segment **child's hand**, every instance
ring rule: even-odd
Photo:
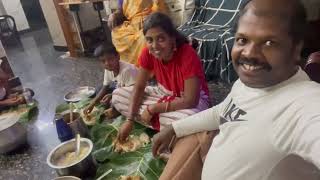
[[[105,105],[109,105],[112,98],[112,95],[110,94],[105,95],[101,100],[100,103]]]
[[[4,105],[11,106],[20,105],[18,104],[23,104],[24,102],[24,98],[20,96],[16,96],[16,97],[6,99],[3,101]]]
[[[83,111],[84,114],[87,115],[91,113],[94,107],[94,104],[91,104],[87,106]]]
[[[9,93],[8,98],[15,98],[19,96],[19,93],[17,92],[11,94],[10,95]]]

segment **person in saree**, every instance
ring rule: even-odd
[[[125,87],[116,89],[113,93],[112,103],[116,110],[128,118],[121,127],[119,131],[118,141],[125,141],[133,127],[134,121],[139,122],[159,131],[164,127],[170,125],[172,122],[199,112],[210,107],[208,87],[205,78],[201,62],[196,52],[189,44],[188,40],[176,30],[170,18],[166,15],[160,12],[156,12],[147,17],[144,23],[143,32],[146,42],[146,47],[143,49],[139,58],[139,70],[135,85],[131,87]],[[155,78],[157,82],[157,86],[147,86],[147,83],[150,78]]]
[[[108,25],[111,31],[112,42],[116,48],[120,55],[120,59],[128,60],[129,63],[137,65],[137,60],[140,53],[142,49],[145,45],[142,29],[143,23],[145,18],[153,12],[159,11],[163,13],[167,11],[166,5],[163,0],[118,0],[118,10],[109,16],[108,21]]]
[[[0,110],[6,109],[12,107],[17,106],[21,104],[25,104],[26,102],[26,101],[23,94],[23,90],[15,90],[10,88],[8,84],[8,82],[10,78],[8,74],[0,67]],[[31,93],[29,94],[32,96],[34,96],[34,91],[28,88],[25,88],[25,92]],[[2,62],[3,61],[0,61],[0,65]]]

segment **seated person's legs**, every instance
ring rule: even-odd
[[[178,139],[177,143],[176,143],[165,168],[159,180],[196,180],[201,179],[201,175],[203,163],[206,155],[211,145],[213,138],[217,135],[218,131],[214,131],[210,132],[204,132],[195,134]]]

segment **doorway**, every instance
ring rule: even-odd
[[[44,28],[48,27],[47,26],[42,10],[41,6],[40,5],[39,0],[20,0],[21,4],[25,14],[30,27],[30,30],[33,31],[38,30]]]

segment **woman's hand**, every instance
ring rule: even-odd
[[[108,106],[109,104],[110,106],[110,102],[112,98],[112,95],[110,94],[106,94],[100,101],[100,103]]]
[[[15,96],[17,97],[10,98],[3,100],[1,104],[5,106],[13,106],[17,105],[22,104],[25,102],[24,98],[21,96]]]
[[[125,17],[122,12],[123,11],[117,11],[109,15],[108,20],[108,26],[111,30],[117,26],[121,25],[126,18]]]
[[[17,92],[13,93],[8,95],[9,100],[11,98],[15,98],[19,96],[19,93]]]
[[[83,111],[83,112],[85,115],[89,115],[92,111],[95,105],[95,104],[90,103]]]
[[[125,142],[127,139],[129,135],[133,128],[134,122],[131,120],[126,120],[121,126],[118,133],[118,141],[121,143]]]

